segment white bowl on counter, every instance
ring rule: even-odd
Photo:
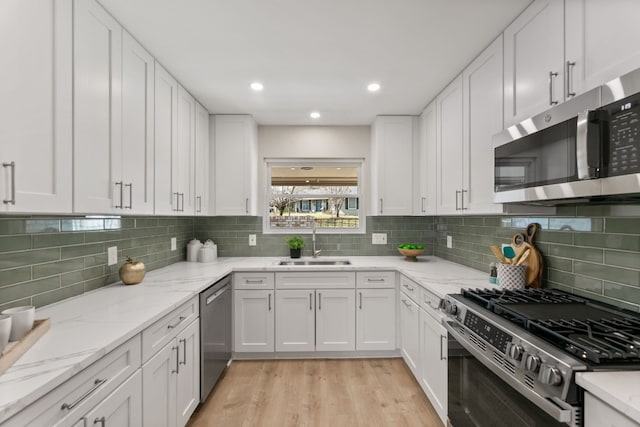
[[[12,317],[11,326],[11,332],[9,341],[17,341],[23,338],[33,327],[35,316],[35,306],[21,306],[3,310],[1,314],[9,315]]]

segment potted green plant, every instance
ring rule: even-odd
[[[287,239],[287,243],[289,247],[290,250],[290,254],[291,258],[300,258],[301,254],[301,250],[304,246],[304,240],[299,236],[294,236]]]

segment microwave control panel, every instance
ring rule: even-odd
[[[605,107],[608,111],[609,115],[609,149],[608,176],[613,176],[640,173],[640,95],[635,95]]]

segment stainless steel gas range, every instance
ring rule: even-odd
[[[443,323],[449,334],[448,369],[448,416],[450,425],[455,427],[478,426],[582,426],[582,392],[575,382],[575,373],[581,371],[610,370],[640,370],[640,315],[620,310],[611,306],[555,290],[545,289],[531,289],[512,291],[492,289],[477,289],[447,296],[441,303],[447,315]]]

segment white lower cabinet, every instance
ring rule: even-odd
[[[144,425],[159,427],[184,426],[199,403],[199,383],[200,379],[199,366],[199,320],[195,320],[144,364],[142,369],[143,381],[143,396],[142,409]]]
[[[396,289],[358,289],[356,296],[356,350],[394,350],[396,346]]]
[[[76,425],[81,425],[98,426],[139,427],[143,426],[142,413],[142,395],[141,391],[142,377],[140,369],[138,369],[135,374],[126,381],[92,410],[85,415]]]
[[[589,392],[584,392],[584,427],[601,427],[605,426],[618,427],[638,427],[639,424],[607,403],[601,400]]]
[[[279,290],[276,294],[276,306],[278,307],[275,318],[276,330],[276,351],[315,351],[315,290],[300,290]]]
[[[419,319],[420,357],[418,381],[445,426],[446,425],[447,415],[447,395],[448,391],[447,380],[447,331],[438,321],[438,320],[424,310],[420,308]]]
[[[316,316],[316,351],[351,351],[355,350],[355,294],[353,289],[324,289],[316,291],[316,299],[317,303]]]
[[[400,317],[401,353],[402,357],[416,378],[419,378],[419,370],[418,370],[420,358],[419,333],[419,308],[417,304],[403,292],[400,294]]]
[[[256,289],[258,290],[234,290],[234,352],[274,352],[274,322],[275,316],[274,291],[272,290]]]

